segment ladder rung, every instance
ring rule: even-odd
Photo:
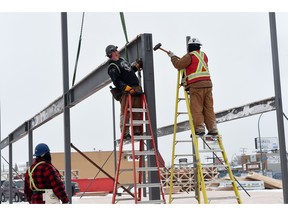
[[[148,135],[141,135],[139,136],[134,136],[134,140],[151,140],[152,138],[152,136]]]
[[[182,141],[182,143],[187,142],[191,143],[192,142],[191,138],[190,140],[178,140],[174,141],[177,143],[181,143]]]
[[[205,184],[222,183],[225,183],[223,182],[227,183],[231,183],[234,181],[230,180],[226,180],[224,181],[221,179],[215,179],[211,180],[205,181]],[[232,188],[232,185],[231,186]]]
[[[160,204],[165,202],[162,200],[148,200],[146,201],[139,201],[136,203],[143,204]]]
[[[216,165],[214,164],[210,165],[212,164],[202,164],[202,167],[209,167],[214,168],[212,167],[220,168],[224,168],[228,167],[228,165],[222,164]]]
[[[199,150],[199,153],[203,153],[216,152],[222,152],[222,150],[220,149],[202,149],[204,150]]]
[[[193,154],[178,154],[174,156],[176,157],[174,158],[184,156],[189,156],[193,157],[195,155]]]
[[[177,112],[178,115],[184,114],[188,114],[188,112]]]
[[[123,201],[134,200],[133,196],[132,198],[116,198],[116,201]]]
[[[155,155],[155,153],[152,149],[152,151],[150,150],[146,150],[148,151],[135,151],[135,155]]]
[[[147,120],[133,120],[133,126],[140,126],[144,124],[149,124],[149,121]],[[124,125],[129,126],[132,124],[127,123]]]
[[[132,112],[146,112],[146,109],[144,108],[132,108]],[[130,110],[129,107],[128,110]]]
[[[135,155],[139,156],[144,155],[155,155],[155,152],[152,150],[143,151],[135,150]],[[130,155],[132,155],[132,151],[127,151],[123,152],[124,157],[125,156]]]
[[[140,171],[138,172],[145,171],[158,171],[158,168],[156,167],[140,167],[135,169],[137,170],[135,171]]]
[[[133,171],[133,168],[127,168],[123,169],[120,169],[121,172],[129,171]]]
[[[212,200],[219,200],[232,199],[237,199],[237,196],[228,196],[224,197],[210,197],[207,199]]]
[[[181,199],[192,198],[196,198],[196,196],[184,196],[186,197],[183,196],[181,197],[172,197],[173,201],[175,199]]]
[[[148,183],[146,184],[137,184],[138,189],[139,188],[152,187],[160,187],[160,183]]]
[[[133,126],[137,126],[145,124],[149,124],[149,121],[147,120],[133,120]]]

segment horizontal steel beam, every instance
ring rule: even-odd
[[[12,143],[17,141],[26,135],[27,135],[29,130],[33,130],[44,124],[60,114],[62,114],[65,106],[72,107],[103,88],[111,83],[111,80],[107,72],[108,64],[108,60],[107,60],[71,88],[65,95],[58,98],[37,114],[29,120],[25,122],[12,132],[10,133],[8,137],[1,141],[0,145],[1,149],[2,149],[9,145],[9,142]],[[142,54],[141,50],[143,50],[142,44],[144,37],[151,34],[142,34],[139,35],[124,47],[119,50],[121,56],[128,56],[128,60],[133,61],[138,58],[142,58]]]
[[[229,109],[224,111],[218,112],[216,114],[216,119],[217,123],[220,123],[250,116],[255,115],[266,112],[272,111],[276,109],[275,102],[275,97],[270,97],[272,98],[265,99],[247,104],[245,105]],[[174,125],[169,125],[164,127],[158,128],[157,132],[157,136],[159,137],[169,135],[174,133]],[[179,122],[177,125],[177,132],[181,132],[185,131],[190,130],[190,127],[188,119],[187,121]]]

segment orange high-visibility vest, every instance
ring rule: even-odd
[[[194,83],[200,81],[206,80],[210,80],[210,75],[208,67],[208,59],[205,53],[199,50],[200,51],[194,51],[189,54],[191,54],[192,62],[185,70],[183,74],[182,81],[182,85],[185,86],[190,85],[188,84]]]

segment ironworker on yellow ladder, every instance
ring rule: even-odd
[[[199,203],[201,203],[201,192],[202,194],[204,203],[209,203],[206,191],[204,172],[205,165],[201,162],[200,152],[211,152],[214,158],[221,160],[217,155],[217,152],[222,153],[223,163],[222,167],[226,168],[228,174],[231,181],[237,202],[241,204],[241,201],[237,186],[223,146],[221,136],[219,135],[216,123],[216,119],[213,106],[212,84],[208,67],[208,58],[206,54],[200,50],[202,45],[198,38],[189,38],[187,49],[188,53],[181,58],[174,55],[171,51],[167,52],[168,56],[171,57],[171,61],[175,68],[179,70],[177,84],[176,103],[176,107],[174,123],[174,129],[171,172],[170,181],[170,188],[169,203],[172,203],[172,192],[174,173],[175,148],[177,143],[180,141],[176,140],[177,126],[177,119],[182,112],[178,112],[178,104],[182,99],[179,98],[179,90],[183,85],[187,111],[191,132],[192,144],[192,148],[195,154],[191,154],[194,156],[194,168],[196,165],[196,171],[194,174],[197,184],[195,189],[197,192],[196,197]],[[209,149],[200,150],[198,143],[198,136],[203,140],[204,146],[208,146]],[[215,149],[210,147],[205,139],[209,137],[213,139],[211,140],[218,145]],[[208,131],[208,135],[205,136],[205,126]],[[212,167],[216,167],[214,163]],[[180,76],[182,79],[180,82]]]
[[[198,203],[209,203],[213,200],[222,199],[236,199],[239,204],[243,203],[242,202],[238,191],[238,187],[230,166],[228,160],[222,141],[221,135],[213,136],[208,135],[204,136],[200,136],[196,135],[194,126],[193,122],[193,118],[190,109],[190,101],[188,93],[183,88],[184,94],[184,98],[179,96],[179,91],[182,86],[181,85],[180,79],[183,75],[184,70],[180,70],[178,73],[177,85],[175,110],[174,127],[173,142],[172,151],[172,165],[170,171],[170,182],[169,199],[169,203],[172,203],[173,199],[176,199],[177,197],[172,197],[172,192],[173,186],[179,184],[181,187],[181,183],[178,183],[175,177],[176,168],[175,165],[175,159],[182,154],[176,154],[176,145],[182,143],[192,143],[191,155],[186,152],[185,156],[190,156],[193,161],[194,172],[195,192],[195,196],[191,196],[197,199]],[[214,183],[217,181],[215,179],[211,181],[207,180],[205,173],[207,168],[218,169],[224,168],[227,172],[230,180],[225,183],[232,185],[235,196],[215,197],[208,197],[206,188],[206,184],[210,183]],[[181,114],[188,114],[190,130],[192,139],[188,140],[179,140],[176,138],[177,132],[177,125],[178,119]],[[202,162],[201,153],[211,153],[214,159],[212,164],[205,164]],[[185,100],[187,112],[179,112],[179,103]],[[199,137],[200,137],[203,142],[203,149],[200,148],[198,141]],[[178,197],[179,198],[192,198],[186,196],[184,197]],[[222,156],[218,156],[219,152]]]

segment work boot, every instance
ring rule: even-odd
[[[205,135],[205,133],[206,132],[202,131],[197,132],[199,131],[195,132],[196,136],[197,136],[201,137]]]
[[[217,131],[215,132],[208,132],[207,135],[210,136],[218,136],[218,132]]]
[[[127,134],[124,134],[124,140],[131,140],[131,135],[129,133],[125,133]]]

